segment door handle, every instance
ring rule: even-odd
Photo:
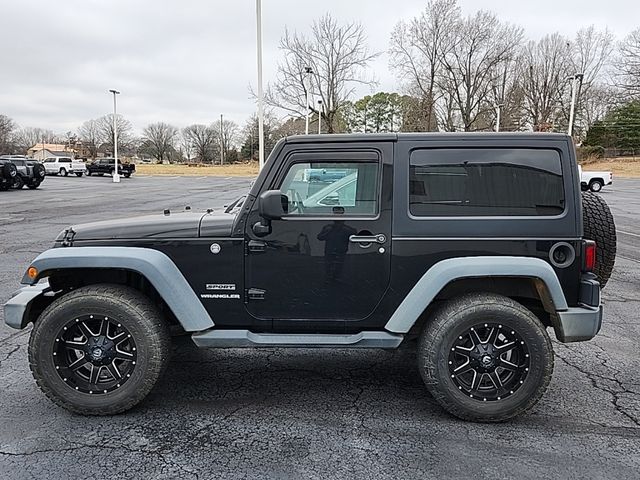
[[[378,234],[374,235],[351,235],[348,240],[353,243],[366,244],[376,243],[383,244],[386,240],[386,236],[383,234]]]

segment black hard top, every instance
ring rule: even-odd
[[[408,141],[443,140],[447,141],[456,140],[476,140],[480,139],[487,140],[495,139],[497,141],[511,139],[538,141],[568,139],[569,135],[558,133],[522,132],[422,132],[418,133],[365,133],[343,134],[322,134],[298,135],[286,137],[285,141],[289,144],[322,143],[329,143],[403,141]]]

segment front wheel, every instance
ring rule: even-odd
[[[83,176],[83,172],[76,172],[76,176],[78,177],[82,177]]]
[[[546,390],[552,375],[554,360],[550,339],[544,327],[535,315],[520,304],[506,297],[488,293],[463,295],[444,304],[426,324],[421,335],[418,350],[419,367],[421,375],[429,391],[445,410],[462,419],[479,422],[496,422],[508,420],[531,409],[540,399]]]
[[[29,341],[29,364],[37,384],[50,399],[60,406],[74,412],[87,415],[109,415],[126,411],[141,401],[153,387],[167,364],[170,348],[169,333],[160,313],[152,302],[139,292],[128,287],[113,285],[94,285],[79,288],[60,297],[44,310],[36,322]]]
[[[59,172],[60,174],[61,175],[66,177],[67,175],[68,177],[68,173],[66,169],[65,168],[61,168]]]

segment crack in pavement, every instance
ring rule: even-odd
[[[4,358],[0,359],[0,366],[2,366],[3,362],[7,361],[11,356],[19,350],[20,350],[21,346],[20,344],[16,345],[15,344],[15,348],[7,353]]]
[[[593,387],[612,396],[612,404],[616,411],[631,421],[638,427],[640,427],[640,419],[628,412],[619,404],[620,396],[625,394],[635,396],[638,394],[630,390],[616,377],[616,373],[614,373],[613,378],[601,375],[594,372],[588,371],[576,364],[571,362],[556,351],[556,356],[566,364],[583,374],[589,379]],[[598,379],[614,382],[620,388],[619,392],[607,386],[598,384]],[[596,357],[601,361],[600,365],[606,369],[619,373],[616,369],[608,365],[605,359],[602,359],[596,352]],[[570,348],[566,347],[569,352]]]

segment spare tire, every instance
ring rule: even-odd
[[[33,166],[34,177],[40,181],[44,178],[46,173],[44,165],[40,163],[35,163]]]
[[[583,192],[582,196],[584,239],[596,241],[596,262],[594,271],[602,287],[606,285],[611,275],[615,261],[617,246],[617,241],[615,223],[613,216],[606,202],[598,195],[588,192]]]
[[[5,162],[2,168],[4,178],[11,179],[13,179],[17,174],[17,170],[16,166],[12,163],[10,162]]]

